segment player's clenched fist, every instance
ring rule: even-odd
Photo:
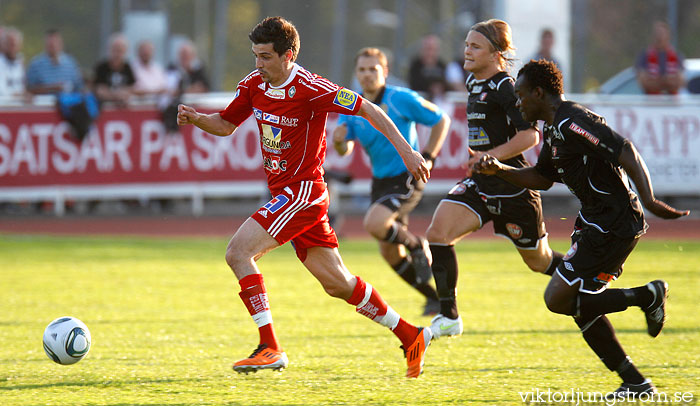
[[[501,163],[494,157],[490,155],[486,154],[481,156],[479,160],[473,165],[473,171],[488,175],[493,175],[497,173],[501,168]]]
[[[178,125],[194,124],[199,115],[199,113],[192,107],[183,104],[179,104],[178,107],[177,121]]]

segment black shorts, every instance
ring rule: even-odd
[[[415,179],[408,171],[398,176],[383,178],[372,178],[371,194],[372,204],[380,204],[399,214],[397,220],[403,224],[408,225],[408,214],[415,208],[422,198],[425,183]]]
[[[610,282],[619,278],[622,273],[624,262],[636,245],[639,237],[620,238],[609,232],[603,232],[593,226],[587,225],[578,216],[575,226],[575,230],[571,238],[572,244],[556,271],[570,286],[582,281],[579,291],[586,293],[599,293],[606,289]]]
[[[479,229],[489,221],[493,221],[494,234],[503,236],[510,239],[519,249],[537,249],[540,240],[547,235],[543,219],[541,200],[539,192],[527,189],[513,195],[488,195],[480,191],[476,182],[469,178],[465,178],[454,186],[443,199],[452,202],[463,205],[472,211],[478,216],[480,223]]]

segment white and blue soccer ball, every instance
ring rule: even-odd
[[[43,347],[48,357],[55,362],[62,365],[66,365],[73,364],[79,361],[87,354],[90,349],[91,343],[91,335],[86,325],[78,319],[73,317],[61,317],[52,321],[46,328],[43,337]]]

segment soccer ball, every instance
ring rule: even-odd
[[[86,325],[78,319],[73,317],[61,317],[52,321],[46,328],[43,337],[43,347],[48,357],[55,362],[62,365],[74,364],[83,358],[89,351],[91,344],[91,338],[90,333]]]

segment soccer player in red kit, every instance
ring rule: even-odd
[[[325,125],[327,114],[331,112],[363,116],[391,141],[415,178],[427,181],[429,171],[421,154],[410,147],[393,123],[380,108],[356,94],[304,69],[295,63],[300,44],[297,31],[293,24],[280,17],[268,17],[258,24],[249,35],[257,68],[239,83],[233,100],[225,110],[209,115],[199,113],[191,106],[179,105],[178,125],[192,124],[214,135],[228,136],[253,113],[259,127],[263,164],[273,198],[259,209],[241,225],[228,244],[225,259],[238,279],[241,287],[240,296],[259,329],[260,339],[257,349],[247,358],[235,363],[232,368],[238,372],[254,372],[260,369],[284,369],[288,364],[288,359],[276,337],[262,275],[255,262],[266,253],[291,240],[298,257],[329,295],[340,298],[355,306],[357,312],[389,328],[401,340],[408,366],[407,377],[418,377],[422,372],[425,353],[432,337],[430,329],[417,327],[404,321],[381,297],[371,285],[348,271],[337,250],[338,241],[327,215],[329,199],[322,167],[326,153]]]

